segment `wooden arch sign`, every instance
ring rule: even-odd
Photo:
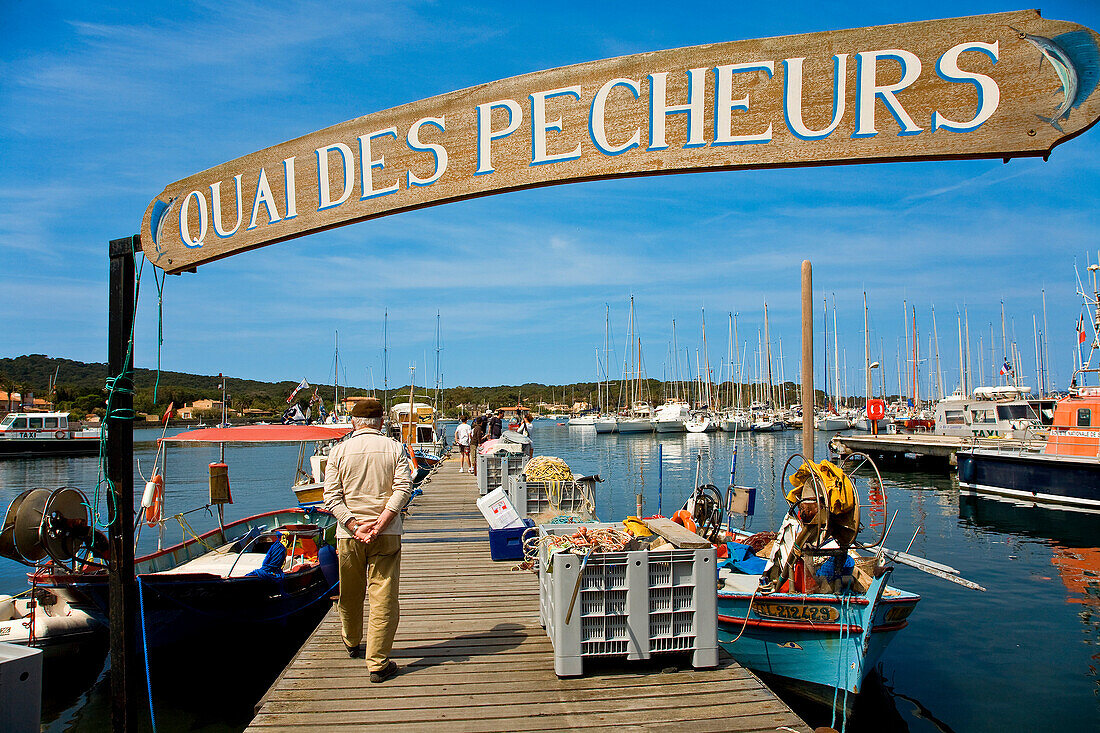
[[[514,77],[372,113],[233,160],[169,185],[147,208],[141,229],[146,256],[167,272],[177,272],[242,251],[387,214],[504,191],[594,179],[700,171],[917,160],[1046,156],[1053,147],[1093,126],[1099,115],[1100,35],[1071,22],[1042,19],[1036,10],[1006,13],[697,46],[601,60]]]

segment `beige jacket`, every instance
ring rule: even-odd
[[[346,526],[349,519],[353,518],[370,523],[375,521],[385,507],[398,513],[382,534],[401,535],[402,527],[400,512],[411,496],[412,484],[409,459],[405,447],[399,442],[384,436],[377,430],[366,428],[357,431],[350,437],[334,446],[330,452],[326,468],[323,498],[325,507],[334,514],[338,522],[337,537],[352,537]]]

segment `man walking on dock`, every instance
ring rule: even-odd
[[[383,682],[398,672],[398,666],[389,658],[399,620],[399,584],[402,522],[400,512],[411,496],[412,486],[409,462],[405,446],[381,434],[383,407],[376,398],[357,402],[351,413],[353,434],[331,450],[325,474],[324,505],[337,518],[337,542],[340,590],[338,603],[344,643],[350,658],[359,658],[363,632],[364,597],[369,586],[370,613],[366,638],[366,658],[371,682]]]
[[[471,467],[470,449],[471,445],[471,436],[472,430],[468,423],[468,417],[464,414],[461,417],[461,424],[455,429],[454,441],[460,450],[461,455],[459,472],[461,473],[465,471],[467,467]]]

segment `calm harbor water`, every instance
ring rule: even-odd
[[[914,537],[911,552],[950,564],[989,589],[986,593],[970,591],[901,565],[891,583],[923,596],[909,626],[893,640],[878,675],[860,697],[848,731],[907,731],[1100,730],[1100,518],[1018,507],[993,501],[960,499],[954,477],[920,474],[884,473],[890,513],[899,510],[887,544],[901,549]],[[539,420],[533,432],[537,454],[563,457],[577,473],[598,473],[606,480],[597,487],[597,513],[606,521],[634,513],[637,493],[643,494],[646,512],[676,510],[698,482],[728,486],[734,437],[726,434],[596,436],[591,428],[571,428]],[[300,643],[300,638],[266,640],[239,657],[179,661],[180,674],[153,678],[159,730],[238,731],[248,722],[252,706]],[[102,730],[109,727],[104,650],[84,650],[77,659],[47,665],[43,722],[45,730]],[[291,504],[298,446],[231,446],[225,449],[235,504],[227,508],[228,520]],[[758,487],[757,514],[747,525],[754,530],[776,529],[785,507],[778,488],[787,456],[801,446],[799,432],[737,436],[737,484]],[[24,488],[74,486],[91,493],[97,481],[97,462],[94,458],[11,460],[0,462],[0,505],[6,503]],[[173,447],[168,456],[166,514],[205,503],[207,464],[218,459],[217,447]],[[159,431],[138,430],[135,449],[141,471],[149,475]],[[0,592],[14,593],[27,588],[22,567],[0,559]],[[811,725],[829,724],[829,712],[786,698]],[[199,532],[217,524],[212,516],[190,514],[190,524]],[[156,549],[156,535],[145,528],[138,553]],[[166,545],[180,540],[183,531],[177,526],[165,534]],[[206,674],[186,674],[190,662],[205,663]],[[827,438],[818,439],[818,456],[825,455]]]

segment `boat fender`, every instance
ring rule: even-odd
[[[679,524],[694,533],[697,529],[692,513],[685,509],[681,509],[674,513],[671,519],[675,523]]]
[[[65,439],[67,437],[67,433],[65,431],[59,430],[55,433],[55,438],[61,440],[61,439]]]
[[[145,509],[145,520],[148,526],[152,527],[157,525],[161,519],[164,488],[163,476],[160,474],[154,474],[151,480],[147,481],[143,494],[141,506]]]
[[[405,448],[410,462],[411,478],[415,481],[418,471],[418,465],[416,457],[410,446],[406,445]]]

